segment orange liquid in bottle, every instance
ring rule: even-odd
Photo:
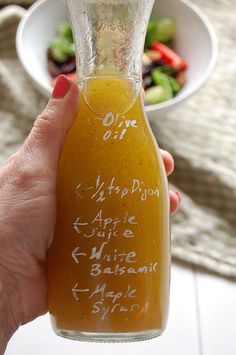
[[[55,331],[61,334],[84,333],[133,333],[155,331],[159,335],[165,327],[168,310],[169,292],[170,247],[169,238],[169,198],[163,164],[159,151],[146,120],[141,98],[135,98],[129,81],[123,78],[89,78],[85,95],[86,99],[81,95],[79,113],[68,135],[58,167],[58,211],[55,238],[49,253],[48,265],[49,291],[49,309]]]

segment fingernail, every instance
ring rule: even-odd
[[[176,194],[178,198],[180,204],[181,200],[182,202],[182,197],[178,191],[175,191]]]
[[[69,90],[71,85],[70,81],[64,76],[62,75],[60,75],[57,80],[56,83],[56,84],[52,93],[52,97],[56,99],[61,99],[65,97]]]

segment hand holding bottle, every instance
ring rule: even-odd
[[[29,136],[23,146],[7,163],[0,171],[0,296],[0,354],[2,354],[7,341],[16,329],[22,324],[26,323],[47,311],[46,253],[52,242],[54,232],[56,215],[56,170],[58,161],[64,142],[66,134],[72,124],[79,105],[79,95],[77,85],[63,77],[59,77],[52,98],[43,113],[39,115]],[[173,170],[174,166],[173,159],[168,152],[162,151],[162,155],[168,176]],[[175,213],[179,207],[180,197],[175,191],[170,191],[170,198],[171,212]]]

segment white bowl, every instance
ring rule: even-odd
[[[189,63],[189,67],[187,75],[187,82],[179,94],[174,98],[162,103],[145,107],[150,119],[161,116],[194,93],[200,88],[209,76],[212,71],[216,61],[217,55],[217,41],[215,33],[207,18],[198,7],[189,0],[157,0],[154,6],[152,17],[162,16],[166,16],[174,18],[177,26],[176,41],[176,48],[178,53]],[[46,51],[51,41],[55,35],[56,29],[59,23],[67,20],[67,14],[63,0],[39,0],[34,3],[23,18],[18,28],[16,40],[18,55],[23,66],[39,90],[47,97],[49,97],[52,89],[50,83],[51,77],[47,69],[47,60]]]

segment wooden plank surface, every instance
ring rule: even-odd
[[[122,344],[100,344],[75,342],[63,339],[54,335],[51,329],[48,316],[41,317],[29,324],[20,328],[9,343],[6,353],[6,355],[63,355],[67,354],[74,355],[82,354],[91,355],[111,355],[129,354],[142,355],[146,354],[151,355],[199,355],[199,341],[196,310],[196,302],[194,278],[194,273],[192,268],[187,268],[179,264],[174,264],[172,268],[171,299],[171,306],[168,327],[164,335],[153,340],[138,343]]]
[[[231,281],[218,276],[207,273],[203,271],[197,271],[196,275],[198,298],[199,301],[201,337],[202,341],[203,355],[236,355],[236,282]]]

